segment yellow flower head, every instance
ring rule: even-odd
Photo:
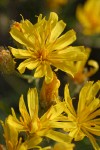
[[[31,142],[28,144],[28,148],[32,148],[38,144],[42,141],[42,137],[44,136],[52,139],[58,142],[62,142],[62,143],[66,142],[70,142],[71,140],[71,138],[65,134],[57,131],[54,131],[51,129],[56,128],[63,128],[65,125],[65,123],[59,122],[59,117],[63,111],[62,106],[63,108],[63,102],[60,103],[50,107],[50,109],[40,117],[38,115],[39,106],[38,103],[38,98],[37,91],[34,87],[34,89],[29,89],[27,97],[28,108],[29,110],[28,112],[22,95],[19,102],[19,108],[21,115],[19,119],[18,120],[13,109],[12,110],[12,115],[9,115],[8,120],[7,118],[7,122],[13,129],[13,127],[19,132],[23,131],[24,132],[28,134],[28,138],[29,138]],[[32,142],[33,141],[35,142]]]
[[[24,49],[16,49],[11,47],[11,51],[13,55],[15,58],[20,59],[24,59],[24,60],[18,67],[18,69],[20,73],[24,73],[26,68],[30,69],[31,70],[35,69],[34,77],[38,78],[46,76],[45,77],[46,84],[52,81],[53,77],[53,73],[51,67],[52,66],[53,66],[73,76],[75,76],[74,75],[76,71],[74,67],[74,61],[77,61],[84,60],[86,56],[85,57],[84,51],[84,47],[80,46],[79,47],[75,47],[69,46],[72,42],[76,40],[76,36],[75,31],[71,30],[65,33],[64,35],[60,36],[62,32],[63,32],[66,25],[62,20],[58,21],[58,17],[56,13],[52,12],[51,12],[48,20],[45,19],[45,16],[43,19],[41,14],[39,15],[37,23],[33,25],[29,20],[25,20],[23,19],[20,24],[16,23],[12,26],[10,33],[13,38],[18,42],[24,46]]]
[[[86,51],[87,59],[83,61],[76,62],[75,66],[77,70],[77,72],[74,76],[73,80],[77,83],[80,84],[85,82],[83,81],[87,81],[87,79],[96,73],[99,69],[99,63],[98,65],[97,61],[93,60],[89,60],[88,62],[88,59],[90,55],[91,49],[90,48],[86,48]],[[86,67],[86,62],[91,68],[88,70]]]
[[[72,103],[72,100],[69,94],[68,85],[66,85],[65,90],[65,102],[66,104],[65,111],[68,115],[68,117],[66,119],[68,124],[65,128],[65,131],[69,132],[69,135],[75,139],[75,141],[77,141],[81,140],[86,136],[88,137],[92,144],[95,150],[99,150],[100,148],[100,147],[97,143],[95,137],[94,139],[93,135],[100,136],[100,99],[96,97],[96,96],[100,90],[100,81],[97,82],[93,84],[93,82],[92,81],[88,81],[81,90],[79,95],[79,99],[77,108],[76,112],[75,110]]]
[[[49,7],[49,8],[53,9],[57,9],[61,6],[66,4],[68,0],[46,0],[46,2]]]
[[[84,34],[88,34],[86,35],[91,34],[89,35],[94,34],[100,33],[100,0],[87,0],[84,5],[84,6],[79,5],[77,8],[76,12],[76,16],[79,21],[83,27],[83,30]]]
[[[27,144],[23,143],[22,144],[22,139],[18,137],[18,131],[14,128],[13,128],[7,123],[7,119],[6,119],[4,124],[1,120],[2,127],[3,125],[4,132],[4,136],[6,144],[6,146],[7,150],[27,150]]]

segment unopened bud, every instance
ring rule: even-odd
[[[2,72],[4,74],[12,74],[14,72],[15,68],[15,63],[11,55],[9,50],[4,50],[6,49],[2,48],[0,50],[0,72]]]
[[[48,85],[45,81],[44,79],[40,93],[40,102],[41,106],[45,108],[49,108],[52,104],[55,104],[57,99],[58,99],[59,95],[59,91],[58,93],[59,90],[60,82],[57,77],[55,73],[54,72],[53,79]]]

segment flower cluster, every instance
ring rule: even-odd
[[[27,69],[31,70],[31,74],[26,77],[31,81],[39,79],[37,88],[35,87],[29,88],[27,95],[27,104],[26,104],[23,93],[19,100],[19,114],[18,116],[13,107],[11,110],[13,112],[6,118],[4,122],[0,121],[4,131],[5,146],[0,145],[1,150],[7,149],[8,150],[37,150],[61,150],[65,149],[72,150],[75,146],[75,141],[80,141],[87,137],[90,141],[92,145],[95,150],[100,150],[100,147],[97,141],[95,136],[100,136],[100,94],[99,96],[100,88],[100,81],[95,82],[89,81],[85,81],[99,69],[99,66],[97,62],[93,60],[88,61],[88,64],[93,67],[89,71],[85,71],[85,66],[88,59],[90,53],[90,49],[82,46],[70,46],[76,39],[76,34],[74,30],[70,30],[62,35],[66,25],[62,20],[58,21],[58,16],[55,12],[51,12],[48,20],[40,14],[37,18],[38,19],[36,24],[32,24],[29,20],[24,20],[22,16],[21,22],[14,22],[11,28],[10,33],[13,39],[19,44],[19,48],[16,48],[9,46],[9,48],[16,62],[19,58],[22,62],[18,64],[17,68],[21,77],[25,78],[24,74]],[[64,90],[64,99],[59,94],[60,85],[60,81],[58,78],[57,71],[60,70],[70,77],[68,78],[73,78],[73,82],[77,82],[79,84],[84,83],[84,85],[81,89],[79,93],[79,98],[73,99],[70,95],[69,86],[67,82]],[[77,103],[77,108],[73,105]],[[12,56],[10,60],[13,60]],[[16,72],[14,67],[13,71],[14,70]]]

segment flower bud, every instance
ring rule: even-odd
[[[55,73],[54,72],[53,79],[50,83],[47,84],[44,79],[40,93],[40,102],[41,106],[45,108],[49,108],[52,104],[56,103],[56,99],[57,100],[59,96],[58,91],[60,84],[60,82],[57,77]]]
[[[0,53],[0,72],[2,72],[4,74],[12,74],[14,72],[15,68],[15,63],[11,55],[9,50],[5,50],[4,48],[1,48]]]

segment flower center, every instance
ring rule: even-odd
[[[76,120],[77,127],[80,128],[81,128],[82,124],[81,119],[78,117]]]
[[[47,60],[47,54],[46,50],[42,49],[44,50],[39,50],[37,54],[37,56],[38,60],[43,61]]]

